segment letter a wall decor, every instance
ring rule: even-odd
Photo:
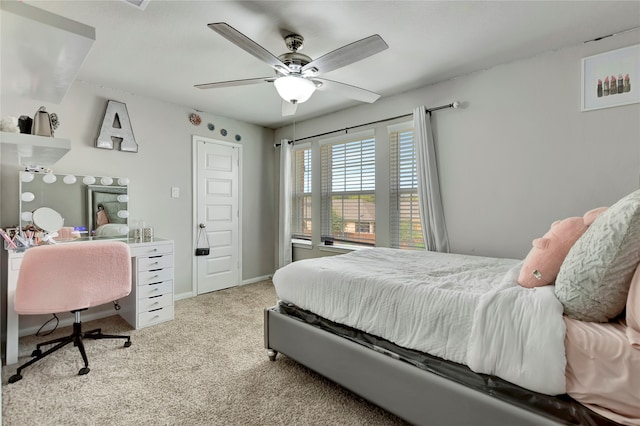
[[[109,100],[107,106],[99,134],[96,140],[96,148],[109,149],[114,149],[114,144],[119,142],[119,150],[129,152],[138,152],[138,146],[135,139],[125,103]]]

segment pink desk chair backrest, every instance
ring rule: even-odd
[[[36,247],[31,248],[26,251],[20,268],[15,296],[15,310],[20,314],[45,314],[77,310],[108,303],[126,296],[131,292],[131,259],[129,245],[119,241],[110,241],[106,242],[88,242],[68,243]]]

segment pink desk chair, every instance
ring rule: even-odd
[[[33,358],[18,368],[16,374],[9,378],[9,384],[23,379],[20,371],[72,342],[78,347],[85,365],[77,374],[84,375],[90,371],[87,357],[82,339],[125,339],[124,348],[131,345],[130,336],[110,335],[102,334],[100,329],[83,332],[81,328],[80,312],[90,307],[113,302],[128,295],[131,290],[131,259],[129,246],[122,242],[107,241],[97,242],[67,243],[30,248],[25,253],[20,269],[15,296],[15,309],[17,313],[26,315],[47,314],[69,311],[75,315],[72,335],[38,344],[32,354]],[[43,353],[40,348],[51,344],[57,344]]]

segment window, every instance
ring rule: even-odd
[[[335,143],[321,145],[322,217],[322,236],[329,236],[338,241],[375,245],[375,138],[371,137],[352,139]]]
[[[295,238],[311,240],[312,234],[312,183],[311,148],[294,149],[292,157],[292,179],[293,183],[292,188],[292,236]]]
[[[390,131],[390,170],[391,174],[390,189],[391,246],[397,248],[424,248],[424,244],[421,227],[417,186],[417,170],[415,149],[412,129]]]

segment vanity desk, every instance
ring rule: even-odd
[[[174,248],[173,241],[157,238],[147,241],[135,240],[131,238],[114,238],[130,245],[132,268],[132,287],[131,292],[126,298],[119,300],[120,310],[116,312],[129,323],[135,330],[174,319]],[[14,310],[14,298],[18,275],[24,252],[7,251],[8,260],[7,280],[6,365],[14,364],[18,362],[19,316]],[[59,244],[80,244],[84,241],[109,240],[114,239],[94,237],[80,239]],[[114,312],[112,308],[108,311],[102,311],[100,317],[110,316]]]

